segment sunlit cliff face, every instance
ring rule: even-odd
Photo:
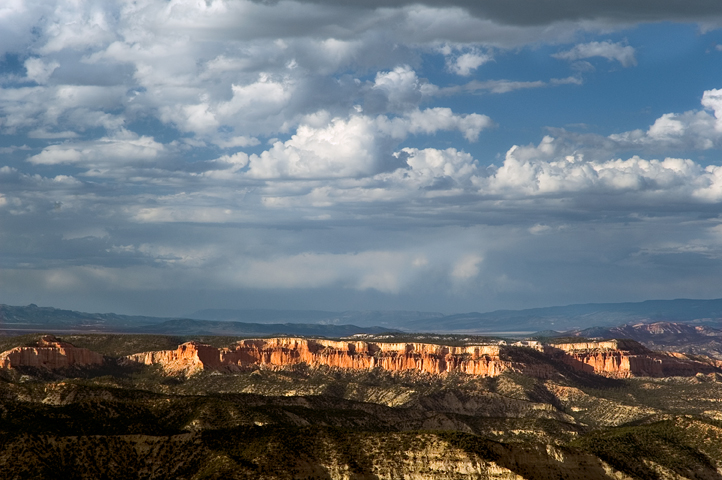
[[[101,354],[82,348],[77,348],[68,343],[59,341],[51,336],[45,336],[33,347],[17,347],[0,354],[0,368],[28,367],[54,369],[61,369],[69,367],[80,367],[98,365],[103,364],[104,358]]]
[[[668,376],[686,376],[717,371],[722,367],[722,362],[709,359],[701,361],[680,353],[652,352],[633,341],[586,342],[567,344],[485,345],[451,346],[420,343],[378,343],[358,341],[353,342],[288,338],[242,340],[228,348],[217,348],[197,342],[189,342],[179,345],[177,349],[137,353],[125,357],[126,362],[149,365],[158,364],[168,373],[190,375],[204,370],[237,371],[252,368],[281,368],[305,363],[312,368],[327,367],[351,370],[372,370],[376,368],[389,371],[440,375],[458,373],[484,377],[494,377],[506,372],[516,372],[539,378],[550,378],[562,364],[575,370],[609,377],[622,378],[637,376],[661,377]],[[44,336],[35,346],[17,347],[0,354],[0,368],[42,368],[50,370],[101,365],[105,360],[101,354],[60,341],[51,336]]]
[[[458,347],[417,343],[395,343],[343,342],[286,338],[244,340],[228,348],[217,349],[208,345],[191,342],[180,345],[176,350],[148,352],[127,356],[130,361],[146,364],[160,364],[169,373],[194,373],[204,369],[233,370],[258,366],[265,367],[284,367],[303,363],[313,367],[324,366],[343,369],[370,370],[376,368],[397,372],[412,372],[430,374],[463,373],[471,375],[494,377],[506,372],[516,372],[547,379],[555,370],[552,362],[528,359],[515,359],[521,349],[533,349],[576,370],[617,378],[636,376],[682,376],[713,372],[721,366],[712,361],[705,363],[690,359],[681,354],[667,354],[651,352],[634,341],[589,342],[574,344],[520,346],[480,345]]]

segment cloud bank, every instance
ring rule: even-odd
[[[601,76],[589,61],[613,66],[605,75],[643,75],[650,56],[638,36],[626,35],[645,22],[693,22],[699,35],[713,35],[722,13],[718,2],[456,1],[395,2],[111,0],[6,1],[0,11],[0,278],[5,303],[47,303],[76,308],[174,315],[207,307],[407,308],[452,311],[521,307],[558,302],[629,300],[668,296],[721,296],[714,282],[722,255],[719,215],[722,202],[722,91],[715,84],[698,89],[695,101],[648,118],[639,115],[632,128],[576,127],[553,122],[554,101],[541,110],[537,99],[596,95]],[[623,110],[623,91],[613,109]]]

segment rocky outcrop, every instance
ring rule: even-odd
[[[458,372],[482,376],[496,376],[507,370],[545,378],[552,374],[552,368],[543,364],[529,364],[502,358],[502,345],[483,345],[456,347],[419,343],[377,343],[358,341],[336,341],[293,338],[243,340],[228,348],[216,349],[208,345],[191,342],[181,345],[175,350],[141,353],[128,356],[128,360],[144,364],[161,364],[168,373],[193,373],[202,369],[227,369],[236,370],[256,366],[282,367],[304,363],[312,367],[323,366],[346,369],[369,370],[376,368],[392,371],[405,371],[435,374]]]
[[[397,372],[414,372],[430,374],[461,373],[478,376],[494,377],[506,372],[515,372],[539,378],[548,378],[555,372],[552,363],[531,355],[520,355],[520,351],[536,350],[577,370],[617,378],[637,376],[687,376],[718,371],[720,366],[711,360],[706,363],[682,354],[652,352],[635,341],[621,340],[545,345],[527,345],[521,346],[493,345],[448,346],[420,343],[378,343],[362,341],[336,341],[295,338],[244,339],[230,347],[218,349],[198,342],[184,343],[174,350],[139,353],[126,357],[128,361],[149,365],[158,364],[167,372],[173,374],[192,374],[202,370],[240,370],[257,367],[280,368],[304,363],[312,367],[327,367],[360,370],[380,369]]]
[[[84,348],[78,348],[68,343],[59,340],[51,335],[45,335],[33,346],[17,347],[0,354],[0,368],[6,369],[28,367],[49,369],[53,370],[71,367],[83,367],[103,364],[104,357],[100,354]]]
[[[206,344],[192,341],[179,345],[176,350],[167,350],[146,352],[135,354],[125,357],[127,361],[148,365],[160,364],[167,373],[181,373],[192,374],[204,369],[219,369],[224,366],[220,359],[221,350]]]
[[[649,350],[637,342],[630,340],[611,340],[596,342],[585,342],[547,345],[545,352],[578,370],[616,378],[625,378],[637,376],[656,377],[685,376],[692,376],[698,373],[708,374],[719,370],[722,363],[711,359],[703,361],[698,358],[679,353],[665,352],[656,352]]]

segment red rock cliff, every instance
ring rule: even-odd
[[[601,342],[586,342],[548,345],[544,351],[576,369],[609,377],[622,378],[637,376],[659,377],[676,376],[690,376],[700,373],[710,373],[719,370],[719,365],[713,361],[704,362],[686,355],[678,353],[658,352],[651,351],[635,341],[623,340],[612,340]]]
[[[368,370],[378,368],[393,371],[412,371],[436,374],[455,372],[484,376],[496,376],[505,371],[513,371],[541,377],[548,377],[553,370],[545,364],[531,365],[500,358],[502,346],[486,345],[455,347],[418,343],[382,343],[316,340],[293,338],[243,340],[229,348],[216,349],[207,345],[191,342],[181,345],[175,350],[139,353],[129,356],[129,360],[145,364],[161,364],[168,373],[181,372],[192,373],[202,369],[240,369],[254,365],[279,367],[304,363],[313,367],[324,366],[348,369]]]
[[[154,351],[135,354],[125,357],[130,361],[147,365],[160,364],[166,372],[173,373],[179,373],[183,372],[191,374],[204,369],[218,369],[224,366],[220,360],[220,350],[209,345],[196,342],[188,342],[178,346],[177,350]]]
[[[0,354],[0,368],[10,368],[29,367],[53,369],[59,369],[77,366],[89,366],[102,364],[104,359],[102,355],[84,348],[78,348],[68,343],[60,341],[51,335],[46,335],[37,342],[36,346],[22,347],[17,347]]]
[[[196,342],[188,342],[173,350],[140,353],[128,356],[128,360],[144,364],[160,364],[167,372],[192,374],[204,369],[221,370],[237,370],[254,366],[280,367],[304,363],[312,367],[324,366],[347,369],[366,370],[377,368],[392,371],[420,372],[434,374],[457,372],[482,376],[497,376],[506,371],[517,372],[541,378],[549,378],[555,369],[549,364],[526,354],[523,361],[516,360],[520,348],[501,345],[480,345],[457,347],[418,343],[378,343],[359,341],[336,341],[293,338],[243,340],[228,348],[219,349]],[[720,365],[698,361],[681,354],[653,352],[632,341],[613,340],[606,342],[592,342],[550,345],[526,345],[526,348],[542,351],[551,358],[555,358],[578,370],[618,378],[637,376],[683,376],[719,371]]]

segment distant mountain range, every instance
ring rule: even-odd
[[[180,318],[174,318],[88,313],[38,306],[33,304],[26,306],[9,306],[0,304],[0,333],[11,334],[19,334],[34,331],[52,332],[113,333],[137,333],[183,335],[196,335],[265,336],[281,334],[312,336],[342,337],[360,333],[377,334],[394,331],[387,328],[373,326],[363,327],[352,325],[327,325],[315,323],[249,323],[229,321],[215,321]]]
[[[404,311],[349,311],[339,312],[315,310],[248,310],[210,309],[197,311],[184,318],[176,318],[89,313],[33,305],[23,306],[0,305],[0,332],[55,331],[185,334],[242,335],[268,335],[283,334],[337,337],[363,333],[377,334],[392,331],[450,333],[526,335],[547,330],[559,332],[580,331],[593,327],[606,328],[627,325],[666,322],[694,325],[705,325],[715,328],[722,327],[722,299],[704,300],[677,299],[673,300],[657,300],[634,303],[616,303],[586,304],[517,310],[501,310],[484,313],[475,312],[446,315],[436,312]]]
[[[683,299],[674,300],[655,300],[633,303],[616,303],[582,304],[520,310],[501,310],[485,313],[471,313],[450,315],[439,319],[417,321],[412,325],[407,324],[399,325],[398,328],[411,328],[422,331],[432,331],[482,333],[514,331],[534,332],[547,329],[560,330],[582,329],[597,326],[603,327],[637,323],[652,323],[661,321],[713,325],[719,325],[722,318],[722,299],[703,300]]]
[[[664,322],[628,324],[612,327],[595,327],[579,330],[574,330],[562,332],[548,331],[536,333],[536,337],[571,337],[615,339],[631,339],[639,342],[651,349],[705,355],[722,360],[722,329],[711,327],[707,325],[697,325],[686,323]]]
[[[351,324],[362,326],[380,326],[397,329],[405,325],[412,325],[419,322],[438,320],[444,318],[444,314],[437,312],[405,311],[347,311],[337,312],[333,311],[309,310],[236,309],[207,309],[194,312],[186,317],[203,320],[250,322],[255,323],[306,323],[330,325]]]
[[[286,323],[282,324],[274,323],[265,324],[228,321],[219,321],[184,319],[173,319],[164,322],[143,327],[137,330],[141,333],[168,334],[188,336],[193,335],[208,335],[231,336],[245,335],[252,336],[270,336],[279,334],[321,337],[345,337],[360,333],[373,334],[378,334],[394,332],[394,330],[376,326],[364,327],[359,327],[355,325],[333,325],[298,323]]]
[[[699,324],[719,325],[722,318],[722,299],[704,300],[679,299],[675,300],[655,300],[633,303],[613,303],[581,304],[517,310],[500,310],[483,313],[474,312],[446,315],[436,312],[396,311],[353,311],[339,312],[319,311],[207,309],[192,313],[189,318],[264,323],[307,323],[330,324],[346,323],[362,326],[380,326],[407,331],[472,333],[537,332],[543,330],[554,330],[561,331],[594,327],[605,327],[636,323],[652,323],[662,321]]]

